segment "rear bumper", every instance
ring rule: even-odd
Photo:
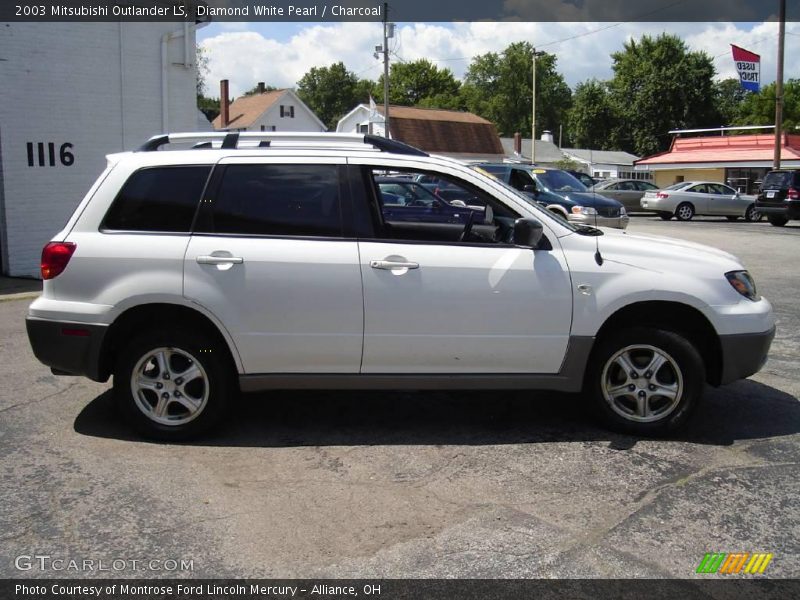
[[[85,376],[96,381],[104,381],[108,378],[100,376],[100,353],[107,330],[107,325],[102,325],[57,321],[28,317],[26,321],[27,332],[32,349],[37,359],[58,374]]]
[[[766,361],[770,346],[775,334],[775,326],[769,330],[761,333],[724,335],[720,336],[720,341],[722,352],[722,364],[720,386],[749,376],[759,371]]]
[[[757,203],[755,205],[757,211],[766,216],[772,215],[775,216],[782,216],[790,220],[795,220],[800,219],[800,202],[790,201],[780,205],[765,205]]]

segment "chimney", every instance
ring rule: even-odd
[[[522,140],[521,133],[515,132],[513,138],[513,145],[515,154],[521,155],[522,151]]]
[[[554,142],[554,137],[551,131],[547,130],[546,130],[542,133],[541,138],[541,140],[544,141],[552,143]]]
[[[225,129],[229,123],[229,82],[226,78],[220,81],[220,111],[221,129]]]
[[[265,83],[263,82],[259,82],[258,85],[258,93],[260,94],[264,94],[265,92]]]

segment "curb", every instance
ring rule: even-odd
[[[30,299],[34,299],[40,296],[42,292],[24,292],[20,293],[5,294],[0,295],[0,302],[8,302],[13,301]]]

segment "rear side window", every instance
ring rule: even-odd
[[[314,237],[338,237],[342,236],[338,169],[337,165],[231,165],[226,167],[216,196],[198,224],[197,230],[212,233]]]
[[[106,230],[169,232],[189,232],[203,190],[211,168],[210,166],[181,166],[148,168],[137,171],[127,181],[109,209],[100,228]]]

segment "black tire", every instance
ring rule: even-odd
[[[726,219],[731,222],[734,222],[738,220],[740,218],[737,216],[726,216]]]
[[[680,203],[676,208],[674,215],[675,214],[676,219],[680,221],[688,221],[692,219],[695,214],[695,210],[692,204],[688,202]]]
[[[780,216],[773,216],[771,215],[767,217],[769,222],[772,226],[781,227],[785,226],[788,221],[788,219],[784,217]]]
[[[659,212],[658,215],[662,220],[667,221],[671,220],[673,216],[673,214],[669,212]]]
[[[593,352],[585,383],[584,390],[600,419],[612,430],[642,436],[656,436],[670,434],[683,426],[701,398],[705,382],[705,366],[697,348],[683,336],[673,332],[647,327],[634,327],[613,332],[601,339]],[[618,355],[629,357],[639,376],[633,379],[630,373],[622,370],[616,359]],[[645,371],[645,365],[656,357],[655,350],[668,360],[652,374]],[[638,408],[637,396],[650,393],[642,399],[642,405],[654,412],[650,415]],[[659,389],[676,392],[675,400],[658,394]],[[615,386],[622,388],[618,395],[610,394],[606,391]],[[645,416],[636,416],[637,409]],[[636,388],[631,392],[629,384]]]
[[[750,205],[747,209],[745,213],[744,217],[747,222],[759,222],[762,218],[762,214],[756,209],[755,205]]]
[[[148,331],[133,339],[119,354],[114,373],[114,392],[118,406],[124,417],[144,437],[170,441],[185,440],[199,435],[220,422],[236,393],[234,370],[225,348],[219,348],[205,333],[178,329]],[[133,381],[134,369],[140,376],[138,381],[146,381],[135,394]],[[171,365],[163,372],[158,365],[158,354]],[[163,398],[162,416],[158,416],[157,411],[161,405],[159,397]],[[189,379],[182,381],[180,375],[190,372]],[[196,406],[194,414],[189,410],[185,403]],[[159,389],[148,389],[157,385]]]

